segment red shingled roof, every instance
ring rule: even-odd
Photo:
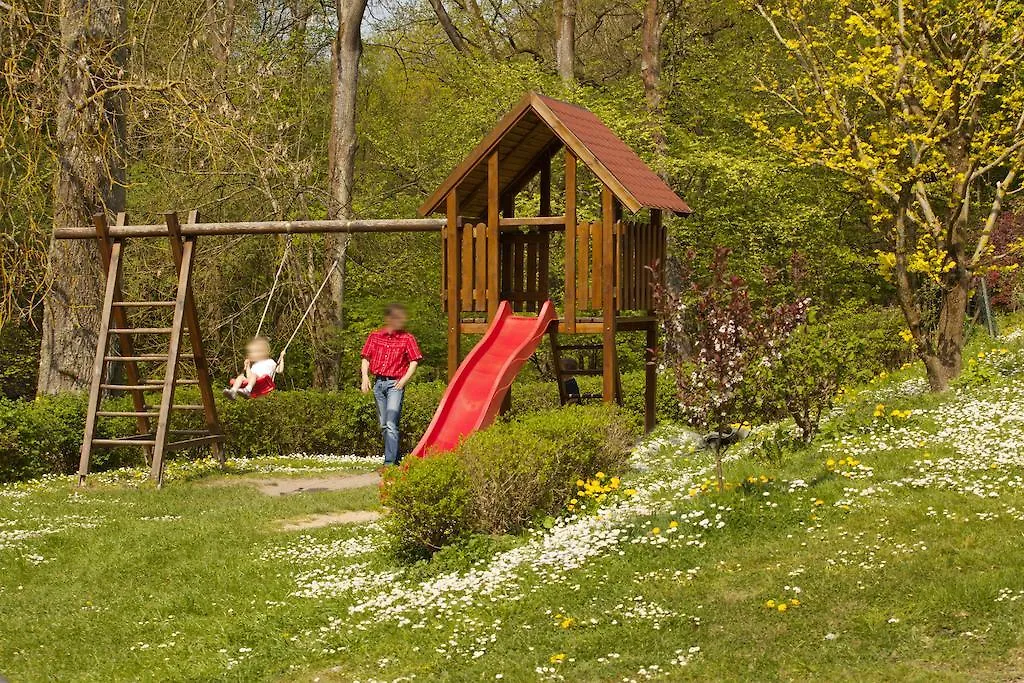
[[[486,159],[497,148],[499,159],[499,187],[502,192],[509,188],[516,192],[534,174],[539,162],[564,145],[569,150],[612,190],[623,206],[633,212],[643,208],[669,210],[681,214],[691,214],[689,206],[593,113],[581,107],[531,92],[526,95],[477,146],[420,208],[420,215],[426,215],[442,209],[441,204],[452,189],[457,188],[461,214],[469,216],[481,215],[486,207]]]
[[[691,213],[690,207],[617,136],[593,113],[581,107],[541,95],[536,95],[600,162],[644,208],[657,208],[685,214]]]

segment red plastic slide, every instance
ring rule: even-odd
[[[549,301],[545,302],[537,317],[514,316],[509,302],[502,301],[493,320],[484,336],[461,363],[443,396],[440,404],[427,430],[411,454],[420,458],[431,452],[448,451],[455,448],[463,438],[492,423],[512,382],[557,317],[553,304]]]

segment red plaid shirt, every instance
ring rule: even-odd
[[[368,337],[361,352],[361,356],[369,361],[370,372],[377,377],[400,378],[406,373],[411,363],[417,362],[423,358],[415,338],[412,334],[406,331],[389,332],[382,328],[371,333]]]

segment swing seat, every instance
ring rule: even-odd
[[[251,391],[246,395],[251,399],[261,398],[270,394],[276,389],[274,378],[270,375],[265,375],[257,378],[253,384]],[[240,387],[246,387],[247,383],[244,379]]]

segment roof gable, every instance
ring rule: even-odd
[[[482,215],[486,205],[486,158],[497,148],[499,156],[499,188],[502,193],[511,188],[517,191],[537,172],[540,163],[564,145],[606,185],[625,207],[634,212],[644,208],[669,210],[682,214],[692,213],[687,204],[593,113],[581,107],[530,92],[520,101],[455,169],[419,209],[420,215],[427,215],[441,209],[444,198],[458,185],[460,212],[468,216]]]

